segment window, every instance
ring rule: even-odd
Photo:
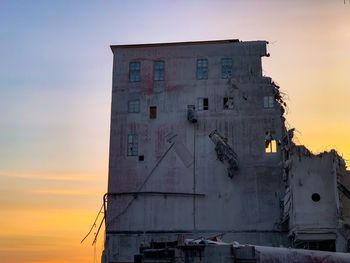
[[[277,142],[274,138],[273,133],[271,131],[267,131],[265,134],[265,153],[276,153],[277,151]]]
[[[265,140],[265,153],[276,153],[277,151],[277,145],[276,140]]]
[[[140,100],[129,100],[128,103],[128,112],[131,113],[139,113],[140,111]]]
[[[230,110],[232,110],[234,107],[233,97],[224,97],[223,100],[223,109]]]
[[[137,156],[138,154],[138,136],[134,134],[130,134],[128,135],[127,144],[127,155],[130,156]]]
[[[208,110],[209,109],[209,105],[208,98],[198,98],[198,110],[200,111],[204,110]]]
[[[140,62],[130,62],[129,67],[129,80],[132,82],[136,82],[140,81]]]
[[[149,118],[152,119],[156,119],[157,115],[157,107],[155,106],[151,106],[149,109]]]
[[[227,79],[232,77],[232,64],[233,66],[232,59],[230,58],[223,58],[221,61],[221,67],[222,77],[223,79]]]
[[[264,96],[264,108],[274,108],[274,96]]]
[[[154,64],[154,80],[156,81],[160,81],[164,80],[164,77],[165,65],[164,61],[155,61]]]
[[[205,79],[209,78],[208,77],[208,60],[206,59],[198,59],[197,62],[197,67],[196,76],[198,80]]]
[[[193,123],[197,123],[197,116],[195,108],[195,105],[187,105],[187,118],[189,122]]]

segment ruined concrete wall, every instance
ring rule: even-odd
[[[146,47],[113,47],[114,59],[112,109],[108,192],[113,193],[144,192],[136,195],[116,195],[108,197],[107,228],[107,239],[113,248],[114,258],[129,261],[141,241],[182,233],[201,235],[208,235],[219,232],[228,232],[231,238],[248,243],[278,245],[283,241],[278,226],[280,218],[280,199],[284,192],[281,174],[281,154],[279,150],[275,153],[265,153],[265,144],[266,132],[271,132],[276,140],[280,140],[284,129],[280,104],[275,101],[273,107],[264,109],[264,96],[275,96],[275,88],[270,79],[262,76],[261,57],[266,55],[266,42],[262,41],[225,43]],[[215,129],[224,136],[237,154],[240,168],[232,180],[227,175],[226,167],[216,158],[215,146],[207,136]],[[198,110],[198,98],[209,98],[209,110],[198,111],[198,124],[192,124],[187,121],[187,105],[195,105]],[[144,161],[139,161],[138,156],[127,156],[127,134],[138,134],[138,155],[144,155]],[[131,61],[141,61],[141,82],[128,82],[128,68]],[[208,80],[196,80],[196,59],[208,58]],[[233,58],[233,77],[229,79],[221,79],[221,58]],[[157,59],[165,62],[165,80],[160,82],[153,81],[153,63]],[[140,99],[140,113],[128,113],[127,106],[130,99]],[[223,97],[233,97],[233,110],[223,110]],[[157,119],[149,119],[149,106],[157,106]],[[178,193],[173,195],[148,194],[151,192]],[[126,249],[121,246],[123,242],[129,244]]]
[[[348,251],[350,232],[349,218],[350,204],[349,200],[350,196],[347,189],[350,189],[350,184],[349,175],[344,160],[333,150],[315,155],[303,146],[297,146],[293,145],[290,151],[289,168],[287,189],[285,199],[285,211],[289,216],[289,233],[295,244],[302,242],[322,242],[326,240],[335,240],[335,250],[343,252]]]
[[[290,215],[290,229],[315,229],[324,228],[335,229],[337,225],[338,204],[337,195],[336,175],[333,166],[335,156],[332,152],[318,155],[316,156],[311,153],[303,146],[298,147],[293,147],[291,157],[292,163],[289,175],[289,186],[291,190],[293,203],[292,208],[292,212]]]

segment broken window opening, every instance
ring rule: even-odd
[[[223,79],[227,79],[232,77],[232,68],[233,64],[232,62],[232,58],[223,58],[221,61],[221,71],[222,77]]]
[[[234,108],[233,97],[224,97],[223,100],[223,108],[227,110],[232,110]]]
[[[129,65],[129,81],[132,82],[136,82],[140,81],[140,62],[130,62]]]
[[[276,140],[265,140],[265,152],[268,153],[276,153],[277,151],[277,144]]]
[[[140,100],[129,100],[128,103],[128,112],[131,113],[139,113],[140,111]]]
[[[164,80],[165,70],[165,65],[164,61],[155,61],[154,64],[154,80],[157,81],[162,81]]]
[[[127,156],[137,156],[138,154],[138,135],[134,134],[130,134],[128,135],[127,144]]]
[[[197,123],[197,116],[195,108],[195,105],[188,105],[187,108],[187,120],[192,123]]]
[[[144,155],[140,155],[139,157],[139,161],[144,161]]]
[[[208,79],[208,60],[206,59],[197,59],[197,69],[196,74],[197,80]]]
[[[209,102],[208,98],[198,98],[198,109],[199,111],[208,110],[209,108]]]
[[[157,107],[155,106],[150,106],[149,111],[149,118],[152,119],[156,119],[157,117]]]
[[[295,248],[304,249],[314,250],[325,251],[335,252],[336,251],[335,240],[300,240],[302,241],[295,242],[294,246]]]
[[[269,131],[267,131],[265,137],[265,153],[276,153],[277,151],[277,142],[273,137],[271,132]]]
[[[274,96],[264,96],[264,108],[274,108]]]

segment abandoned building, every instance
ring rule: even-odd
[[[266,41],[243,41],[230,40],[110,46],[114,55],[111,117],[108,192],[105,197],[105,246],[102,257],[103,263],[132,262],[140,247],[151,242],[168,242],[177,240],[180,235],[189,238],[208,237],[220,234],[223,241],[264,246],[347,252],[350,248],[350,175],[342,158],[334,151],[314,155],[303,146],[297,146],[293,141],[293,129],[286,128],[284,113],[286,105],[278,85],[262,73],[262,57],[268,57]]]

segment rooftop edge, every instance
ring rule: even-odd
[[[175,42],[155,43],[135,44],[128,44],[114,45],[110,45],[110,47],[113,51],[114,48],[135,48],[148,47],[167,46],[189,45],[204,44],[222,44],[227,43],[246,42],[256,42],[259,40],[255,41],[241,41],[238,39],[226,39],[224,40],[211,40],[201,41]],[[266,42],[268,43],[269,42],[265,41]]]

